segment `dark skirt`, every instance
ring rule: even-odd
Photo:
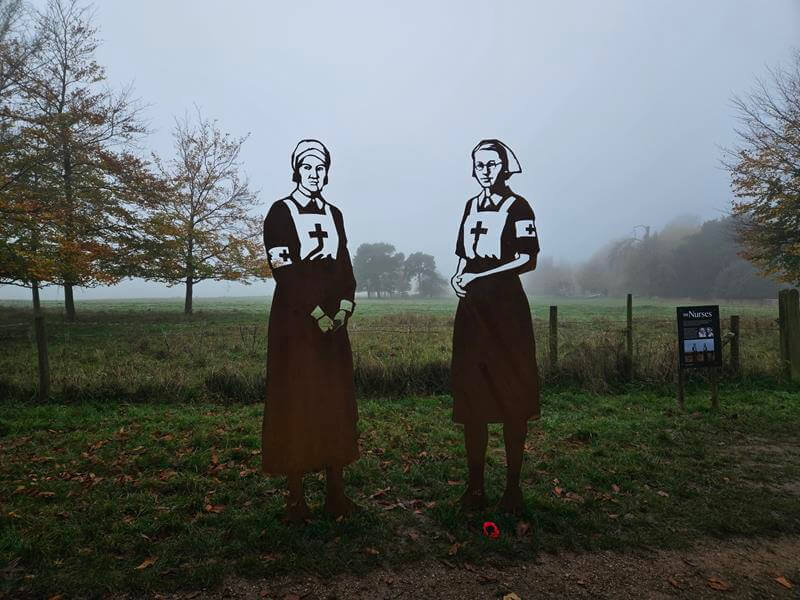
[[[529,304],[518,275],[514,272],[477,279],[468,285],[466,296],[459,301],[454,326],[451,376],[453,396],[453,420],[458,423],[500,423],[532,420],[540,418],[539,382],[532,322]]]
[[[303,306],[278,289],[275,294],[269,320],[266,400],[262,431],[262,469],[267,474],[305,473],[331,466],[338,467],[349,464],[358,458],[357,431],[357,410],[354,393],[353,366],[350,343],[346,328],[323,334],[312,317],[298,306]],[[337,306],[322,306],[332,316]]]

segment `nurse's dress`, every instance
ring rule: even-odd
[[[538,370],[535,355],[535,344],[530,308],[519,277],[526,267],[476,279],[466,286],[466,296],[459,300],[454,326],[452,364],[453,420],[459,423],[498,423],[538,419],[540,415]],[[483,272],[511,261],[523,253],[535,257],[539,250],[534,213],[525,199],[508,190],[502,195],[492,195],[488,202],[483,194],[467,202],[458,235],[456,254],[466,261],[465,273]]]
[[[276,201],[269,210],[264,223],[264,240],[276,285],[269,317],[266,398],[262,432],[262,469],[267,474],[305,473],[331,466],[345,466],[358,458],[356,422],[358,417],[354,393],[352,353],[346,326],[324,334],[311,314],[317,305],[331,318],[338,312],[342,300],[353,302],[356,284],[347,247],[342,215],[339,210],[319,197],[314,201],[295,191],[292,196]]]

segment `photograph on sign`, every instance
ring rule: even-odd
[[[715,362],[714,339],[695,339],[693,340],[684,340],[683,347],[685,362],[694,364],[705,363],[711,363]]]

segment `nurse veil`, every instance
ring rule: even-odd
[[[522,172],[519,162],[510,148],[497,139],[486,139],[477,144],[472,152],[472,175],[481,186],[481,192],[466,202],[457,236],[456,253],[460,261],[451,282],[459,300],[454,326],[452,363],[453,421],[463,424],[468,466],[468,485],[460,501],[465,509],[483,508],[487,503],[484,487],[484,467],[488,436],[487,423],[502,423],[507,457],[507,481],[500,507],[509,512],[519,512],[524,504],[519,481],[528,420],[539,419],[539,381],[530,308],[518,275],[535,268],[539,246],[534,214],[528,202],[510,189],[507,182],[513,174]]]
[[[343,468],[358,457],[356,426],[357,414],[354,392],[352,354],[346,325],[354,309],[355,285],[341,211],[325,199],[321,193],[328,180],[331,159],[327,148],[318,140],[301,140],[292,155],[291,163],[295,188],[290,195],[273,203],[264,221],[264,242],[276,284],[269,317],[267,365],[267,389],[262,430],[262,469],[267,474],[286,475],[289,489],[286,517],[295,521],[305,520],[311,514],[303,492],[303,473],[325,470],[327,479],[325,511],[336,517],[351,512],[355,505],[344,495]]]

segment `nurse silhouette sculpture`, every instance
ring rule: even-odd
[[[355,284],[341,212],[321,195],[332,161],[327,148],[317,140],[301,140],[290,158],[296,190],[272,205],[264,221],[264,241],[276,284],[269,321],[266,399],[262,432],[262,466],[264,473],[287,476],[289,492],[285,517],[291,521],[302,521],[312,516],[303,493],[303,474],[324,469],[327,477],[326,512],[335,517],[348,515],[357,507],[344,493],[343,468],[358,458],[352,354],[346,326],[354,308]],[[454,326],[452,367],[453,421],[463,424],[470,477],[460,505],[466,510],[480,509],[488,505],[483,482],[489,423],[503,423],[507,462],[507,484],[499,508],[512,513],[520,512],[524,501],[519,481],[528,420],[539,419],[539,388],[530,308],[518,275],[535,268],[539,247],[533,211],[525,199],[509,190],[507,180],[521,169],[514,153],[498,139],[482,140],[472,151],[472,174],[483,190],[467,201],[458,232],[456,251],[460,262],[451,284],[460,298]]]
[[[451,283],[459,299],[454,326],[451,374],[453,399],[453,421],[463,424],[468,466],[468,485],[460,503],[467,509],[481,509],[487,504],[484,486],[484,469],[488,435],[487,423],[503,423],[507,468],[506,488],[500,503],[500,509],[515,513],[521,511],[523,499],[519,481],[528,420],[539,419],[539,387],[530,307],[519,278],[519,274],[535,269],[539,246],[533,211],[527,201],[509,188],[508,179],[515,173],[521,173],[520,164],[511,149],[497,139],[487,139],[478,143],[472,152],[473,165],[472,174],[482,188],[480,193],[467,201],[458,232],[456,251],[459,261]]]
[[[355,280],[353,274],[341,212],[320,194],[327,181],[331,160],[327,148],[317,140],[303,140],[297,145],[291,160],[295,190],[272,205],[264,221],[264,240],[276,285],[269,318],[266,402],[262,430],[262,468],[265,473],[286,475],[288,480],[287,518],[291,521],[302,521],[312,516],[303,493],[303,473],[325,469],[327,489],[325,511],[335,517],[349,514],[356,506],[344,494],[343,468],[358,457],[352,354],[346,324],[354,309]]]

